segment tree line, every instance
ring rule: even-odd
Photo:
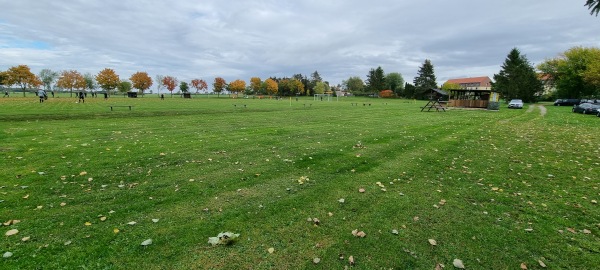
[[[186,93],[193,89],[197,92],[208,90],[208,83],[202,79],[192,79],[189,83],[185,81],[180,81],[174,76],[155,75],[154,81],[146,72],[136,72],[127,80],[121,80],[118,74],[112,69],[106,68],[95,75],[88,73],[82,74],[74,70],[67,70],[60,72],[44,69],[37,75],[33,73],[27,65],[19,65],[0,72],[0,86],[15,86],[21,89],[25,97],[27,89],[43,87],[47,91],[58,89],[68,91],[72,94],[75,91],[93,91],[99,88],[109,94],[130,92],[134,89],[143,94],[155,84],[158,94],[163,88],[172,94],[177,89],[181,92]],[[221,77],[216,77],[212,83],[213,91],[219,95],[226,91],[236,95],[241,94],[277,95],[286,96],[333,93],[336,87],[330,87],[328,82],[323,80],[316,70],[310,77],[300,74],[296,74],[291,77],[271,77],[263,81],[258,77],[252,77],[248,85],[244,80],[238,79],[228,83]]]
[[[526,102],[535,102],[544,91],[544,86],[555,88],[554,97],[561,98],[598,98],[600,94],[600,48],[573,47],[557,57],[548,59],[534,67],[516,47],[511,50],[502,65],[499,73],[493,76],[492,90],[500,93],[506,101],[515,98],[522,99]],[[226,91],[232,94],[293,96],[317,94],[334,94],[338,91],[343,90],[357,96],[368,96],[397,97],[426,99],[429,89],[438,88],[433,64],[427,59],[420,67],[412,83],[405,82],[401,74],[396,72],[386,74],[380,66],[369,71],[364,82],[359,76],[351,76],[340,84],[332,86],[315,71],[309,76],[296,74],[290,77],[270,77],[263,81],[260,77],[251,77],[248,84],[244,80],[238,79],[228,83],[221,77],[216,77],[212,83],[213,91],[219,95]],[[72,95],[73,91],[92,91],[99,88],[107,93],[128,92],[134,89],[143,94],[155,84],[158,93],[164,88],[172,94],[178,88],[180,92],[186,93],[193,89],[197,91],[208,91],[208,83],[202,79],[192,79],[190,83],[178,80],[175,76],[156,75],[154,80],[145,72],[136,72],[127,80],[122,80],[113,69],[106,68],[95,75],[88,73],[82,74],[74,70],[66,70],[59,73],[45,68],[37,75],[32,73],[27,65],[19,65],[0,72],[0,85],[15,86],[22,90],[24,96],[27,89],[42,87],[50,92],[53,86],[69,91]],[[446,84],[441,86],[442,89],[457,89],[461,86]]]

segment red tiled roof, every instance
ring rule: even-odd
[[[549,80],[551,79],[551,75],[550,74],[538,73],[537,72],[538,79],[542,80],[544,81]]]
[[[490,82],[491,80],[488,76],[485,76],[481,77],[464,78],[452,79],[451,79],[447,81],[447,83],[462,84],[477,83],[477,82],[481,83],[486,82]]]

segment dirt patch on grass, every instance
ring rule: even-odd
[[[528,106],[528,108],[526,112],[526,113],[530,113],[533,112],[534,108],[535,110],[536,105],[532,105]]]
[[[548,110],[544,107],[546,106],[540,105],[538,105],[538,107],[540,110],[540,114],[543,118],[546,115],[547,111]]]

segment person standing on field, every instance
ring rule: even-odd
[[[79,92],[79,98],[78,102],[83,103],[85,103],[85,96],[84,92]]]
[[[41,103],[43,103],[46,96],[46,94],[44,90],[40,89],[40,91],[39,89],[37,93],[38,95],[40,104]]]

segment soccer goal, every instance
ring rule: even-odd
[[[331,101],[331,99],[332,95],[330,94],[314,94],[314,100],[317,101]]]

